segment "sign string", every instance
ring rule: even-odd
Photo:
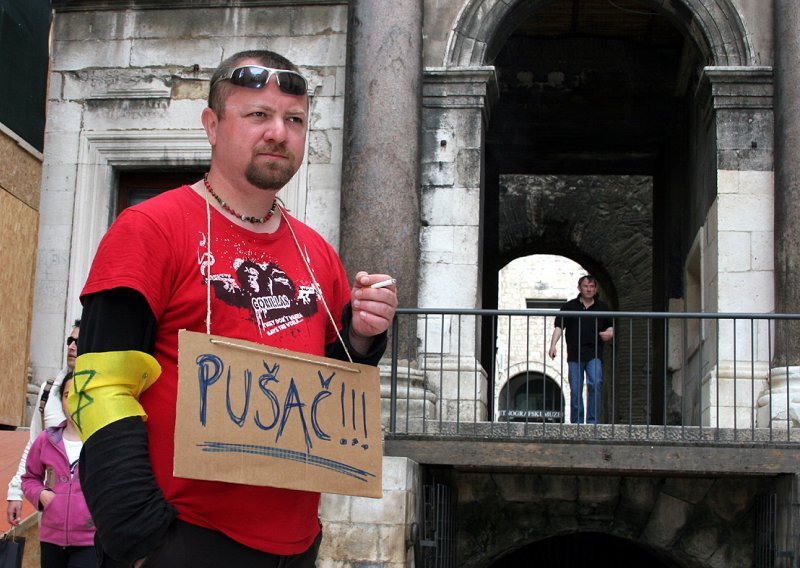
[[[213,344],[225,346],[242,350],[279,356],[279,357],[312,364],[319,363],[318,361],[302,357],[298,355],[286,353],[285,351],[275,351],[270,349],[265,346],[264,348],[259,348],[251,346],[238,344],[233,342],[215,339],[212,338],[208,341]],[[350,367],[342,365],[333,364],[326,361],[324,366],[350,372],[361,373],[361,370],[356,367]]]
[[[353,361],[346,344],[342,338],[335,320],[328,306],[321,288],[317,281],[306,256],[302,249],[286,213],[282,203],[280,203],[279,208],[281,216],[286,223],[291,233],[299,253],[313,282],[335,332],[351,364]]]
[[[354,363],[350,353],[339,331],[338,327],[325,299],[323,292],[305,255],[286,213],[282,202],[278,199],[280,213],[292,236],[300,256],[307,270],[322,303],[339,341],[342,345],[350,363]],[[211,222],[210,203],[208,197],[208,192],[204,192],[207,220],[207,241],[206,245],[207,255],[205,266],[206,286],[206,334],[211,336],[211,266],[212,262],[211,237]],[[230,346],[245,349],[245,346],[238,345],[231,343]],[[352,369],[342,367],[348,370]]]
[[[207,227],[206,244],[207,254],[205,267],[206,277],[206,306],[207,310],[206,317],[206,334],[211,335],[211,248],[211,224],[210,205],[208,197],[208,192],[203,192],[205,197],[207,220]]]

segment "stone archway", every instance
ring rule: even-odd
[[[640,0],[641,4],[664,13],[672,20],[675,26],[691,38],[704,57],[707,65],[724,66],[744,66],[754,64],[753,49],[737,11],[729,0],[674,0],[665,2],[661,0]],[[449,36],[444,61],[445,67],[467,67],[485,65],[490,63],[517,23],[548,3],[551,0],[519,0],[515,2],[504,0],[468,0],[464,5]]]
[[[722,170],[766,170],[771,154],[769,140],[753,137],[750,150],[740,151],[735,124],[764,124],[764,139],[769,132],[769,101],[747,99],[754,72],[759,57],[732,0],[638,0],[637,5],[654,12],[679,40],[669,55],[631,57],[629,37],[602,45],[579,41],[555,48],[525,41],[531,38],[550,40],[537,26],[540,15],[559,2],[551,0],[465,0],[448,36],[441,69],[428,69],[430,77],[477,77],[477,72],[493,75],[481,91],[471,83],[458,84],[427,80],[426,119],[435,138],[436,160],[429,163],[429,181],[435,192],[454,194],[463,187],[480,216],[471,218],[469,229],[480,234],[476,252],[479,264],[475,277],[482,307],[491,308],[497,285],[488,277],[499,269],[497,259],[510,260],[502,247],[502,205],[497,205],[501,174],[576,174],[647,175],[653,178],[653,248],[641,256],[652,260],[650,302],[628,307],[637,311],[666,311],[684,296],[682,276],[689,243],[712,220],[719,183],[735,185],[715,174]],[[654,380],[652,395],[621,419],[643,412],[651,424],[667,420],[671,375],[660,367],[655,372],[645,364],[632,366],[639,376]],[[609,69],[632,87],[623,93],[635,102],[633,122],[645,128],[614,128],[617,114],[628,110],[624,102],[616,106]],[[607,90],[596,89],[614,112],[610,115],[571,113],[567,106],[599,85]],[[539,66],[529,73],[515,62],[562,61],[582,50],[587,58],[603,53],[603,65],[585,66],[583,58],[569,68]],[[565,94],[560,101],[544,100],[558,111],[548,122],[532,111],[545,97],[522,99],[532,91],[551,88]],[[641,285],[634,271],[623,270],[624,284],[613,277],[610,281],[626,301]],[[726,105],[713,105],[721,87],[712,93],[708,83],[729,85],[738,80]],[[463,127],[468,123],[457,115],[472,104],[471,125],[480,124],[486,135],[481,139]],[[444,232],[452,222],[449,212],[425,229],[426,236]],[[594,119],[601,125],[594,130],[574,128],[561,138],[549,134],[563,125],[591,124]],[[726,210],[724,231],[740,230],[737,220]],[[600,81],[583,80],[581,65],[589,68]],[[523,252],[564,254],[564,250],[538,248]],[[657,87],[643,95],[641,87],[653,78]],[[591,108],[596,99],[584,98],[581,112]],[[574,154],[582,168],[565,164]],[[604,65],[620,54],[619,65]],[[481,360],[489,360],[488,349],[482,349]],[[522,22],[533,24],[518,35]],[[520,49],[504,50],[513,40]],[[721,301],[706,308],[723,309]],[[717,290],[706,295],[717,302]],[[715,248],[706,252],[709,258],[718,253]],[[570,73],[582,81],[569,82]],[[601,173],[591,168],[607,166]],[[527,83],[516,79],[527,74]],[[660,335],[653,344],[664,344]],[[651,121],[638,120],[647,114]],[[708,289],[717,285],[710,279]]]
[[[598,278],[605,293],[604,300],[614,309],[625,311],[648,311],[652,304],[650,295],[652,272],[652,229],[650,225],[653,213],[652,182],[650,176],[503,175],[500,179],[499,218],[499,265],[504,265],[515,258],[529,254],[559,254],[575,260]],[[591,195],[591,208],[586,207],[586,195]]]
[[[604,291],[603,299],[612,309],[622,311],[650,311],[652,307],[652,177],[646,176],[507,175],[500,178],[499,217],[499,250],[500,264],[531,253],[564,255],[577,261],[598,278]],[[647,423],[647,396],[652,379],[645,357],[654,350],[645,321],[622,318],[614,324],[618,339],[605,354],[605,385],[603,396],[604,420],[609,423]],[[592,207],[585,207],[585,194],[592,194]]]
[[[515,568],[529,565],[530,559],[537,558],[537,564],[543,566],[557,566],[561,568],[582,568],[596,564],[602,559],[600,564],[604,566],[646,566],[650,568],[674,568],[675,562],[662,558],[664,554],[630,540],[598,532],[579,532],[554,536],[531,543],[494,561],[488,568]]]
[[[597,538],[624,542],[655,560],[649,566],[657,567],[656,559],[662,561],[664,566],[687,568],[708,568],[715,566],[742,568],[752,566],[756,535],[754,529],[758,498],[773,490],[771,479],[763,477],[735,478],[677,478],[602,476],[540,475],[529,473],[488,473],[460,471],[450,473],[450,481],[458,490],[457,526],[459,566],[466,568],[514,568],[531,564],[505,564],[499,561],[516,551],[554,537],[573,535],[559,543],[566,547],[581,535],[595,534]],[[639,565],[619,562],[618,566]],[[574,566],[567,563],[558,566]]]

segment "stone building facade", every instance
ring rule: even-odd
[[[15,425],[25,420],[27,379],[29,372],[30,321],[33,309],[33,292],[40,207],[48,52],[47,45],[49,30],[49,4],[42,0],[35,0],[23,6],[15,5],[9,0],[1,0],[0,5],[0,49],[4,55],[0,60],[0,72],[5,86],[0,95],[0,244],[0,262],[7,268],[0,277],[0,328],[5,339],[0,346],[0,356],[7,382],[3,382],[0,397],[0,424]]]
[[[647,311],[794,312],[800,291],[790,280],[799,251],[795,219],[800,122],[797,118],[800,6],[788,0],[486,0],[374,2],[363,0],[167,0],[54,0],[51,68],[42,180],[37,272],[31,326],[31,365],[38,384],[62,367],[62,337],[80,311],[78,295],[98,243],[120,206],[119,185],[142,171],[157,177],[167,170],[202,171],[211,154],[199,121],[211,72],[224,57],[244,48],[270,48],[291,58],[309,79],[312,93],[307,159],[286,198],[290,208],[338,248],[349,271],[362,267],[399,275],[402,306],[473,308],[498,306],[499,270],[514,259],[536,253],[568,257],[597,275],[614,308]],[[652,558],[664,557],[683,566],[746,566],[751,554],[718,543],[748,533],[741,511],[751,507],[762,481],[744,482],[737,502],[723,502],[724,482],[709,478],[695,494],[679,480],[584,479],[569,475],[514,477],[442,473],[460,492],[459,552],[465,565],[490,566],[523,546],[562,532],[599,532],[645,544]],[[383,501],[327,496],[320,513],[327,529],[320,566],[411,566],[410,527],[420,519],[420,486],[436,472],[405,458],[386,458]],[[731,394],[739,381],[749,388],[778,368],[780,377],[795,368],[799,334],[781,327],[772,350],[768,329],[758,329],[759,345],[743,376],[734,349],[677,354],[655,393],[674,392],[670,382],[686,371],[685,361],[698,368],[694,422],[723,422],[757,411]],[[446,353],[405,353],[422,362],[434,356],[450,369],[474,368],[481,345],[454,341],[455,321],[442,315]],[[520,507],[535,530],[481,533],[463,520],[483,517],[498,523],[497,509]],[[458,385],[444,384],[439,393],[445,415],[461,410],[452,395]],[[549,524],[533,509],[566,510],[564,524]],[[644,400],[631,398],[621,419],[639,421]],[[782,412],[767,399],[759,416],[766,424]],[[797,550],[796,530],[785,527],[786,549]],[[614,531],[611,509],[629,504]],[[719,345],[732,346],[733,331],[722,327]],[[651,518],[644,533],[623,529]],[[704,541],[685,535],[705,527]],[[716,330],[707,330],[708,345],[717,344]],[[462,338],[479,336],[461,328]],[[485,397],[483,413],[495,402]]]

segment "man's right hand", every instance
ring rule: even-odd
[[[19,526],[21,521],[22,501],[18,500],[9,500],[7,508],[7,519],[9,523],[13,526]]]

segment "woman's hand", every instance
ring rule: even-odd
[[[42,509],[43,510],[47,508],[52,500],[55,498],[55,493],[49,489],[45,489],[40,493],[39,498],[39,502]]]

